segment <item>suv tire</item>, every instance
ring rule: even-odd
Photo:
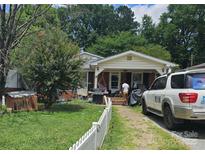
[[[148,115],[149,113],[148,109],[147,111],[147,106],[145,101],[146,100],[142,99],[142,112],[144,115]]]
[[[175,119],[169,106],[167,104],[164,108],[164,114],[163,119],[164,117],[164,123],[167,128],[171,130],[174,130],[176,128],[177,124]]]

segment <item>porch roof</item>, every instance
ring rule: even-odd
[[[177,64],[157,58],[147,55],[146,55],[142,53],[130,50],[119,54],[107,57],[91,63],[90,65],[93,66],[95,66],[102,63],[113,60],[114,59],[128,55],[132,55],[142,58],[149,60],[153,62],[168,66],[169,67],[173,67],[178,66]]]

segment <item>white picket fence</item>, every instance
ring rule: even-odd
[[[111,99],[104,96],[105,104],[106,102],[106,107],[103,112],[98,122],[94,122],[92,123],[92,127],[76,142],[73,146],[68,149],[70,150],[94,150],[99,149],[102,145],[105,137],[109,128],[109,124],[111,119],[112,113],[112,104]]]

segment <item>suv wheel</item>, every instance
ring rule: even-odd
[[[142,112],[144,115],[148,115],[149,113],[147,109],[146,103],[144,99],[142,99]]]
[[[166,127],[171,130],[175,129],[177,125],[175,119],[169,106],[165,106],[164,109],[164,122]]]

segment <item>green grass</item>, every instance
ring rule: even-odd
[[[130,143],[130,138],[132,138],[132,135],[129,129],[126,125],[126,123],[127,123],[125,119],[120,118],[114,106],[113,107],[112,111],[112,117],[111,122],[110,124],[108,133],[105,138],[103,145],[101,149],[112,150],[129,149],[133,149],[134,147],[134,145],[131,141]]]
[[[66,104],[60,105],[54,105],[49,112],[47,111],[20,112],[14,113],[0,117],[0,149],[53,149],[67,149],[81,137],[91,126],[93,121],[97,121],[103,111],[103,106],[86,103],[83,101],[76,100]]]

